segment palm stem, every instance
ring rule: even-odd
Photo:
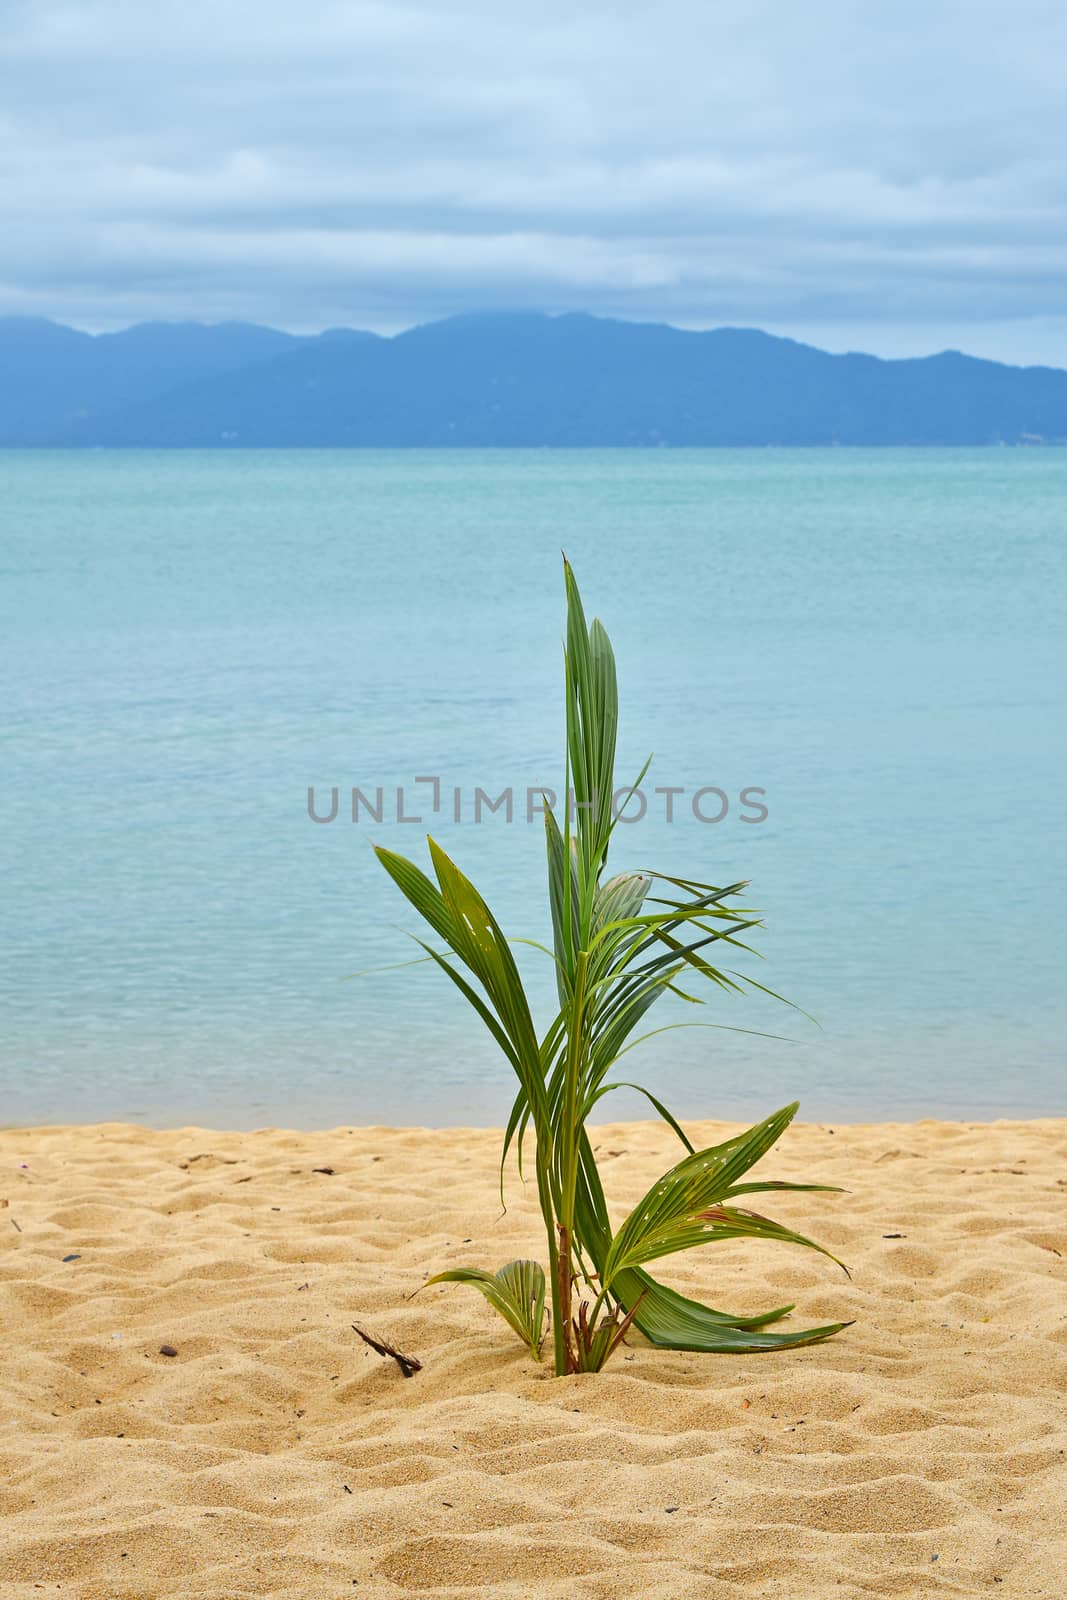
[[[568,1032],[563,1114],[560,1141],[562,1153],[559,1223],[560,1249],[567,1259],[559,1272],[560,1294],[560,1313],[569,1326],[571,1304],[572,1254],[577,1178],[579,1131],[579,1081],[582,1067],[588,952],[583,949],[577,953]]]

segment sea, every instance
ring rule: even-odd
[[[410,937],[425,931],[372,852],[378,842],[424,863],[430,832],[477,883],[515,945],[539,1023],[555,1010],[541,818],[545,789],[563,793],[563,550],[616,647],[621,701],[618,784],[624,789],[654,759],[614,834],[612,864],[724,884],[741,881],[764,923],[728,963],[794,1003],[701,989],[703,1008],[668,996],[648,1018],[659,1031],[620,1062],[619,1077],[645,1084],[682,1118],[760,1116],[795,1098],[810,1120],[1024,1117],[1064,1113],[1067,933],[1065,695],[1067,452],[1042,449],[619,450],[0,452],[0,1120],[9,1124],[124,1121],[228,1126],[499,1125],[515,1093],[509,1067],[477,1017]],[[631,1089],[600,1103],[604,1118],[652,1115]]]

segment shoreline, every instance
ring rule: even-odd
[[[497,1188],[499,1130],[376,1127],[242,1132],[113,1124],[0,1129],[0,1438],[0,1584],[18,1600],[43,1584],[87,1600],[328,1594],[461,1596],[681,1600],[991,1593],[1059,1600],[1067,1554],[1067,1434],[1067,1118],[795,1124],[757,1170],[767,1177],[842,1184],[850,1193],[767,1196],[767,1211],[841,1255],[853,1278],[809,1251],[733,1240],[660,1263],[665,1280],[731,1311],[796,1301],[791,1326],[855,1319],[836,1339],[800,1351],[705,1357],[653,1349],[637,1336],[602,1375],[553,1379],[470,1289],[441,1284],[411,1298],[428,1274],[454,1264],[494,1267],[545,1245],[535,1200],[509,1169],[502,1215]],[[619,1217],[681,1152],[669,1128],[651,1121],[593,1126],[612,1214]],[[358,1340],[352,1322],[423,1361],[410,1381]],[[725,1137],[737,1123],[685,1124],[702,1144]]]
[[[176,1134],[197,1133],[225,1138],[250,1138],[270,1134],[290,1135],[301,1139],[371,1133],[424,1135],[429,1138],[468,1134],[480,1137],[504,1135],[501,1123],[450,1122],[446,1123],[342,1122],[303,1127],[291,1122],[265,1123],[239,1127],[218,1122],[133,1119],[126,1117],[52,1122],[0,1122],[0,1135],[53,1135],[108,1130],[169,1137]],[[805,1118],[798,1114],[789,1131],[839,1129],[850,1130],[951,1128],[970,1131],[1048,1125],[1067,1127],[1067,1109],[1063,1112],[1024,1112],[983,1117],[928,1114],[894,1117],[844,1115]],[[698,1136],[717,1137],[724,1129],[739,1130],[755,1123],[771,1109],[770,1100],[747,1115],[708,1117],[679,1115],[680,1124]],[[655,1118],[588,1122],[593,1131],[624,1127],[658,1126]]]

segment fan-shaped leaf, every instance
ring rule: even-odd
[[[539,1263],[529,1260],[515,1260],[493,1273],[475,1268],[454,1268],[435,1275],[427,1280],[427,1285],[445,1282],[466,1283],[476,1288],[510,1325],[529,1348],[535,1359],[539,1359],[544,1332],[546,1285],[545,1274]]]

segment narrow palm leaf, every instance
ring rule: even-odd
[[[710,1240],[743,1235],[782,1238],[831,1254],[800,1235],[753,1214],[738,1212],[727,1215],[720,1205],[730,1189],[775,1144],[796,1113],[797,1103],[790,1104],[743,1134],[686,1157],[654,1185],[631,1212],[612,1239],[603,1268],[603,1284],[609,1288],[617,1272]]]

